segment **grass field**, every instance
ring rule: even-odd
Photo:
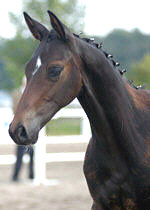
[[[58,118],[60,119],[53,120],[48,123],[46,127],[46,132],[48,136],[65,135],[79,135],[81,130],[80,123],[81,125],[81,119],[79,118]]]

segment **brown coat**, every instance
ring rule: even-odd
[[[20,89],[17,89],[13,91],[12,94],[12,105],[13,113],[15,114],[17,107],[18,104],[21,97],[22,93]]]

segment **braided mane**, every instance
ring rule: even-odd
[[[125,72],[126,74],[126,69],[122,69],[121,71],[120,67],[119,69],[120,63],[116,62],[113,58],[113,56],[102,49],[103,45],[102,42],[100,43],[95,42],[94,38],[83,38],[79,36],[83,33],[80,32],[79,34],[72,34],[76,37],[90,44],[98,49],[100,49],[109,61],[110,61],[117,71],[119,71],[120,75],[123,76],[124,74]],[[134,85],[134,84],[133,80],[127,80],[127,81],[133,88],[138,89],[145,89],[146,86],[144,84],[143,86],[141,85],[138,86]]]

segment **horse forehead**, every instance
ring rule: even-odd
[[[43,54],[48,53],[52,55],[65,55],[69,53],[70,51],[68,47],[66,46],[68,46],[67,43],[63,42],[62,40],[57,39],[50,41],[46,46],[45,44],[46,50],[43,48],[43,50],[42,54],[45,55]]]
[[[42,53],[40,57],[42,62],[42,64],[47,63],[49,63],[54,61],[65,60],[69,57],[70,57],[70,53],[67,51],[65,51],[65,49],[60,48],[56,46],[53,47],[55,48],[50,48],[49,50]]]
[[[50,61],[57,60],[63,60],[69,57],[70,57],[70,50],[67,48],[65,43],[60,40],[57,39],[49,41],[45,40],[41,43],[35,52],[34,61],[36,67],[38,63],[39,64],[42,63],[42,64],[52,62]]]

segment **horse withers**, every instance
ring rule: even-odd
[[[102,46],[87,38],[82,38],[70,32],[67,28],[52,12],[48,11],[53,29],[50,31],[44,26],[25,13],[24,14],[26,22],[33,36],[40,41],[39,45],[25,69],[27,80],[27,84],[10,127],[9,131],[10,135],[15,142],[20,145],[26,145],[36,143],[40,129],[63,107],[70,103],[76,96],[85,111],[89,119],[92,132],[92,137],[88,146],[84,163],[84,172],[91,195],[93,199],[92,210],[127,210],[150,209],[150,131],[149,127],[150,121],[150,91],[136,88],[129,84],[127,80],[122,76],[124,72],[119,69],[118,64],[113,60],[112,56],[102,50]]]

